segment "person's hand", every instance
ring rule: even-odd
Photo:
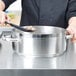
[[[4,25],[5,21],[8,21],[9,23],[10,19],[5,12],[1,11],[0,12],[0,25]]]
[[[71,26],[67,26],[69,27],[66,29],[68,34],[72,35],[72,40],[71,38],[72,42],[76,42],[76,25],[69,25]]]

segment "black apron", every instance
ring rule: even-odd
[[[54,26],[66,28],[67,27],[66,14],[67,7],[68,3],[68,0],[22,0],[22,14],[21,21],[20,25],[24,26],[29,25],[45,25]]]

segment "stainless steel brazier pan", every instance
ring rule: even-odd
[[[9,37],[5,37],[4,35],[3,40],[10,41],[12,41],[13,49],[15,49],[18,54],[23,55],[27,57],[50,57],[57,56],[62,54],[66,51],[67,45],[67,44],[66,40],[71,38],[71,37],[70,35],[66,35],[66,30],[62,28],[49,26],[32,26],[36,29],[35,32],[23,32],[19,30],[15,30],[14,32],[16,36],[14,37],[16,38]],[[28,27],[26,26],[24,27],[22,28],[24,28]]]

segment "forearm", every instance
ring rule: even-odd
[[[0,0],[0,11],[3,11],[5,9],[5,5],[3,1]]]

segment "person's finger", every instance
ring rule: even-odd
[[[6,19],[5,20],[5,16],[3,16],[1,22],[1,24],[4,24]]]
[[[74,39],[76,40],[76,32],[74,35]]]
[[[2,22],[2,13],[0,13],[0,25]]]
[[[72,40],[72,43],[76,43],[76,40]]]
[[[5,13],[3,12],[0,13],[1,14],[0,17],[0,24],[3,25],[4,25],[6,19],[5,18]]]
[[[66,35],[68,35],[72,32],[71,31],[66,30]]]
[[[76,43],[76,40],[74,39],[70,40],[73,42],[71,43]]]
[[[6,21],[9,22],[11,21],[11,19],[7,14],[6,16]]]
[[[74,33],[72,29],[71,28],[67,28],[66,30],[66,34],[71,35],[75,34]]]
[[[76,33],[74,33],[72,40],[72,42],[76,42]]]
[[[74,43],[75,41],[76,43],[76,35],[74,29],[73,31],[71,27],[69,28],[67,28],[67,33],[71,35],[72,35],[71,41]]]
[[[74,35],[73,33],[71,41],[74,43],[75,39],[74,40]]]
[[[5,21],[10,21],[10,19],[5,12],[1,11],[0,12],[0,24],[3,25],[5,24]]]

